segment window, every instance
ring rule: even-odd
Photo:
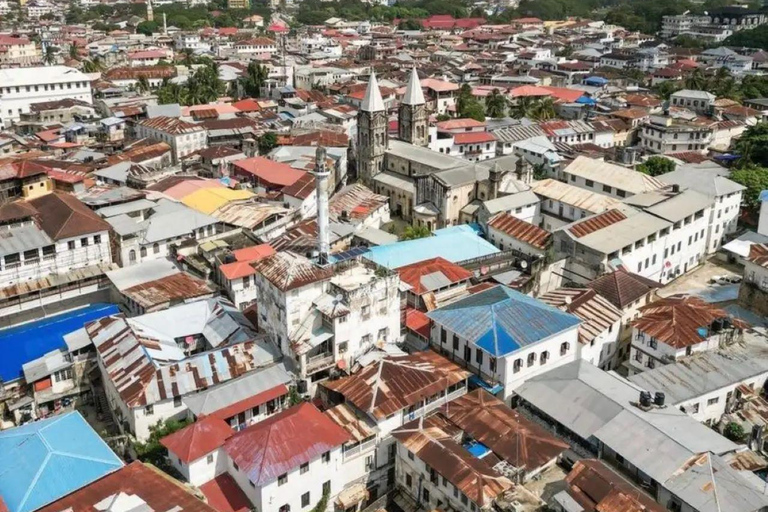
[[[513,364],[513,373],[518,373],[522,367],[523,361],[522,363],[522,359],[516,359]]]
[[[331,484],[330,480],[324,483],[322,489],[323,494],[330,494],[331,490]]]
[[[69,241],[68,244],[68,250],[74,250],[76,246],[75,241]]]
[[[549,353],[548,351],[544,351],[541,353],[540,360],[540,365],[545,365],[547,362],[549,358]]]
[[[585,183],[587,187],[593,187],[594,185],[594,184],[593,180],[585,180]]]
[[[651,337],[649,341],[649,347],[653,349],[656,349],[657,347],[657,341],[655,338]]]
[[[239,467],[233,460],[233,466],[235,470],[235,471],[239,471]]]
[[[212,464],[214,460],[213,454],[208,454],[206,458],[207,465],[208,464]]]
[[[478,366],[482,366],[483,362],[483,352],[478,348],[475,353],[475,359]]]
[[[153,246],[153,254],[158,254],[160,251],[159,245],[158,243],[154,243]]]
[[[569,348],[569,343],[567,342],[563,342],[560,347],[560,355],[563,356],[568,352]]]
[[[307,492],[301,495],[301,504],[302,508],[309,506],[310,502],[310,494],[311,493]]]
[[[447,333],[445,329],[441,327],[440,334],[440,336],[441,344],[445,344],[447,340]]]
[[[714,397],[716,398],[712,398],[707,401],[707,405],[709,406],[717,404],[719,401],[719,397]]]
[[[602,190],[603,188],[603,192],[611,193],[611,187],[607,185],[603,185]]]
[[[339,354],[342,354],[347,352],[348,348],[348,343],[347,341],[343,341],[338,344],[338,350]]]
[[[430,494],[428,489],[426,488],[427,487],[423,488],[423,494],[422,492],[423,500],[424,502],[429,503],[430,498]]]
[[[89,241],[87,237],[81,239],[81,245],[82,247],[86,247],[89,245]]]
[[[288,476],[287,473],[278,476],[278,485],[281,486],[287,483]]]
[[[154,411],[153,410],[153,405],[147,405],[144,409],[145,415],[148,416],[152,415]]]
[[[321,459],[322,462],[326,463],[330,462],[330,451],[327,451],[322,454]]]
[[[175,407],[180,407],[182,404],[182,400],[181,396],[174,396],[173,400],[174,406]]]
[[[459,349],[459,339],[457,335],[455,333],[453,336],[453,350],[456,351]]]
[[[532,353],[528,355],[527,360],[527,366],[529,367],[533,366],[536,360],[536,354],[534,353]]]
[[[414,460],[414,454],[410,451],[408,451],[408,457],[410,460]]]
[[[147,256],[147,248],[145,247],[141,247],[140,250],[140,256],[143,258]]]
[[[94,238],[94,244],[100,244],[101,242],[101,236],[99,235],[95,235]]]
[[[39,253],[38,249],[33,249],[25,251],[24,252],[24,261],[28,261],[37,260],[39,257]]]
[[[410,474],[406,474],[405,477],[406,488],[407,486],[408,488],[412,487],[412,477]]]
[[[695,413],[694,414],[699,412],[699,403],[698,403],[691,405],[691,413]]]
[[[300,466],[300,474],[303,474],[308,472],[309,470],[309,463],[305,463]]]
[[[132,249],[131,249],[129,253],[129,262],[135,262],[136,260],[136,251]],[[72,243],[74,242],[69,242]]]

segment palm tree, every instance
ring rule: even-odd
[[[263,66],[255,62],[249,62],[245,75],[240,78],[240,83],[246,95],[252,97],[258,97],[262,88],[268,77],[268,70]]]
[[[552,119],[556,117],[556,113],[553,100],[549,96],[536,101],[532,107],[529,117],[537,121],[544,121]]]
[[[56,59],[56,49],[50,44],[45,46],[44,54],[43,56],[43,60],[46,65],[51,65],[55,63]]]
[[[94,73],[103,71],[105,67],[100,57],[97,56],[92,59],[83,61],[82,70],[86,73]]]
[[[707,85],[707,79],[703,72],[700,68],[696,68],[685,80],[685,88],[693,90],[704,90]]]
[[[531,111],[535,102],[534,98],[530,96],[522,96],[517,98],[511,109],[511,114],[513,118],[520,119],[530,117]]]
[[[193,64],[193,52],[190,48],[186,48],[182,50],[183,57],[182,61],[184,65],[188,68],[191,68]]]
[[[148,80],[146,76],[140,76],[137,81],[135,88],[136,91],[143,94],[149,92],[151,88]]]
[[[69,57],[72,59],[77,59],[79,56],[79,54],[77,46],[73,43],[69,45]]]
[[[493,89],[490,95],[485,99],[486,113],[487,117],[496,118],[504,117],[507,110],[507,100],[505,96],[499,93],[499,89]]]

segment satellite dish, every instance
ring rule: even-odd
[[[520,268],[524,270],[528,267],[528,262],[525,260],[521,260],[519,266],[520,264]]]

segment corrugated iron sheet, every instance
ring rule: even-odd
[[[576,223],[569,228],[569,230],[575,237],[580,238],[621,221],[627,218],[625,214],[616,208],[595,216]]]
[[[539,227],[519,219],[507,213],[500,213],[491,219],[488,223],[488,227],[495,229],[509,236],[542,250],[546,249],[552,236],[550,232]]]
[[[375,430],[366,423],[365,419],[360,418],[355,414],[354,410],[345,404],[339,404],[324,412],[332,421],[347,431],[354,442],[359,443],[371,438],[376,435]]]
[[[582,320],[579,329],[579,343],[588,344],[621,319],[622,311],[617,308],[605,298],[599,295],[593,289],[562,288],[545,294],[539,297],[539,300],[576,316]]]
[[[334,272],[332,268],[316,266],[312,261],[305,257],[288,251],[283,251],[253,263],[254,269],[279,289],[283,291],[287,291],[333,277]]]

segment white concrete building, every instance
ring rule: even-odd
[[[72,270],[101,265],[109,265],[112,261],[109,236],[110,226],[72,195],[52,193],[21,203],[9,203],[0,208],[0,214],[5,220],[0,228],[0,287],[19,285],[54,276],[63,276]]]
[[[75,69],[62,66],[47,66],[11,69],[0,69],[0,121],[7,127],[19,120],[21,114],[30,112],[30,105],[34,103],[48,102],[70,98],[85,101],[89,103],[93,103],[90,80],[85,74]]]
[[[695,118],[690,119],[660,115],[652,115],[649,122],[643,125],[638,132],[640,146],[653,153],[662,154],[669,154],[689,151],[703,153],[712,145],[716,125],[714,121]]]
[[[633,329],[629,362],[630,374],[634,374],[663,365],[672,363],[692,354],[705,351],[713,351],[740,341],[746,324],[738,320],[732,320],[726,311],[710,304],[695,296],[675,296],[658,300],[640,309],[640,317],[632,322]]]
[[[707,91],[684,89],[673,93],[670,97],[670,106],[688,109],[700,114],[709,114],[716,99],[715,95]]]
[[[400,337],[400,314],[399,279],[396,273],[365,261],[350,260],[333,266],[320,267],[305,257],[286,251],[269,256],[252,263],[256,271],[255,282],[259,299],[259,325],[270,334],[293,364],[301,379],[306,381],[306,389],[311,393],[316,382],[327,377],[335,366],[350,367],[356,359],[374,347],[394,343]]]
[[[243,310],[256,303],[258,296],[258,289],[255,282],[256,272],[251,263],[275,253],[274,249],[267,244],[249,247],[232,251],[233,261],[220,264],[217,270],[218,276],[218,282],[222,285],[230,299],[238,309]]]
[[[589,216],[601,213],[620,204],[619,200],[604,194],[553,179],[539,180],[531,186],[533,191],[541,199],[540,208],[540,226],[548,231],[553,231],[573,222]]]
[[[579,358],[578,335],[580,320],[576,317],[504,286],[497,286],[428,312],[427,316],[432,320],[431,343],[435,350],[454,360],[459,360],[496,392],[502,390],[505,401],[513,395],[515,388],[533,376]]]
[[[615,198],[620,199],[662,188],[664,184],[654,177],[611,163],[582,156],[579,156],[560,172],[562,180],[571,185]]]
[[[171,146],[174,163],[178,163],[181,158],[189,154],[207,147],[207,133],[204,127],[173,117],[158,116],[150,119],[146,119],[134,125],[134,132],[137,139],[148,138],[165,142]]]

